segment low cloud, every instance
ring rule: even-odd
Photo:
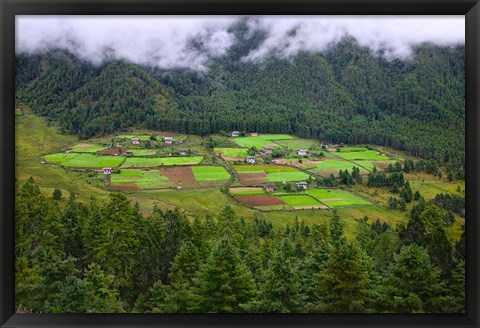
[[[190,68],[194,70],[205,70],[209,59],[225,55],[231,46],[237,42],[232,26],[237,23],[240,17],[228,16],[95,16],[18,16],[16,24],[16,52],[44,52],[54,48],[66,49],[95,64],[111,58],[126,59],[138,64],[167,68]],[[266,32],[264,41],[256,48],[250,51],[242,60],[247,61],[258,61],[271,54],[284,58],[292,57],[300,51],[322,52],[331,44],[336,42],[347,34],[353,35],[361,45],[369,47],[375,53],[384,50],[384,55],[390,58],[403,58],[409,56],[413,45],[426,41],[441,45],[463,44],[465,39],[465,27],[464,16],[304,16],[256,16],[247,20],[247,37],[260,29]]]

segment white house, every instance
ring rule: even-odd
[[[231,134],[232,137],[238,137],[240,135],[239,131],[232,131]]]
[[[140,144],[140,139],[138,138],[132,138],[131,141],[132,144],[136,145]]]
[[[298,150],[297,154],[300,156],[306,156],[308,152],[308,150],[306,149],[302,149]]]
[[[173,140],[173,138],[171,137],[164,137],[163,139],[165,144],[172,144]]]
[[[296,186],[298,190],[303,190],[301,189],[306,190],[308,187],[308,183],[305,181],[300,181],[296,183]]]
[[[179,149],[179,154],[182,155],[186,155],[188,150],[183,148],[184,149]]]
[[[103,167],[103,173],[106,175],[111,174],[113,172],[113,168],[109,167],[105,167],[104,169]]]
[[[248,156],[247,159],[247,163],[251,164],[255,164],[256,162],[256,157],[254,156]]]
[[[272,153],[273,152],[273,148],[268,146],[266,146],[265,148],[264,146],[263,152],[266,154]]]

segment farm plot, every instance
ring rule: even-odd
[[[79,153],[95,153],[102,150],[106,148],[107,147],[99,145],[83,143],[80,143],[72,147],[72,152]]]
[[[140,156],[138,157],[147,156],[152,156],[156,154],[159,150],[160,149],[132,149],[131,152],[132,152],[134,156]]]
[[[324,176],[328,176],[332,174],[337,177],[339,170],[348,170],[350,173],[355,165],[357,167],[360,169],[360,174],[367,174],[368,172],[367,168],[371,167],[371,163],[368,161],[357,161],[354,163],[348,161],[342,160],[325,160],[321,162],[310,167],[308,171]]]
[[[239,146],[248,148],[255,147],[260,150],[265,146],[269,145],[274,147],[279,145],[274,141],[278,140],[282,140],[293,139],[293,137],[289,135],[279,134],[267,134],[254,137],[251,136],[247,137],[243,137],[229,138],[229,140],[234,142],[238,144]]]
[[[229,192],[233,195],[261,195],[265,194],[265,193],[262,188],[254,187],[235,187],[233,188],[229,188]]]
[[[385,155],[383,155],[379,152],[375,150],[368,150],[364,151],[357,151],[343,152],[345,151],[336,152],[335,155],[344,159],[349,160],[364,160],[379,161],[388,160],[389,158]]]
[[[275,143],[283,147],[285,147],[294,150],[302,149],[307,149],[316,144],[318,144],[318,142],[314,140],[306,139],[288,139],[280,140],[282,139],[278,140],[275,140]]]
[[[214,148],[214,152],[221,155],[222,157],[233,158],[243,158],[248,156],[248,148]]]
[[[176,165],[194,165],[199,163],[203,160],[203,156],[193,156],[191,157],[174,157],[152,158],[141,158],[139,157],[127,158],[125,163],[121,166],[125,168],[136,167],[140,167],[138,168],[147,167],[167,166]]]
[[[54,154],[45,156],[45,160],[48,162],[58,163],[66,167],[89,168],[118,167],[123,161],[125,158],[116,156],[97,156],[89,154],[75,154]]]
[[[230,175],[225,169],[223,166],[196,166],[191,168],[196,180],[199,181],[211,181],[226,180],[230,179]]]
[[[236,198],[245,204],[251,206],[257,207],[261,207],[278,206],[280,206],[278,205],[290,207],[289,206],[286,202],[281,199],[277,197],[266,195],[236,195],[235,198]]]
[[[308,195],[288,195],[284,196],[278,197],[289,205],[296,209],[308,209],[315,208],[328,209],[328,207],[322,204],[317,200],[315,198],[311,197]]]
[[[138,138],[140,140],[145,141],[150,140],[150,135],[120,135],[115,138],[120,139],[127,139]]]
[[[168,186],[169,180],[167,176],[163,175],[157,170],[146,170],[130,169],[126,169],[117,174],[112,174],[110,177],[110,189],[117,190],[128,190],[149,189]]]
[[[297,181],[304,180],[308,179],[309,175],[292,167],[288,166],[268,165],[233,165],[234,170],[238,173],[240,182],[245,185],[262,183],[266,182],[285,181]]]
[[[336,189],[311,189],[307,191],[307,194],[315,198],[329,207],[332,208],[347,206],[372,205],[371,202],[353,193],[344,190]]]

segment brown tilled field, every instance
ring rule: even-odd
[[[168,178],[171,184],[194,185],[197,183],[190,167],[178,167],[161,168],[160,173]]]
[[[120,185],[109,185],[109,189],[111,190],[120,191],[132,191],[139,190],[139,187],[134,183],[130,183],[126,184],[127,183]]]
[[[286,205],[288,206],[284,201],[276,197],[265,195],[236,195],[235,197],[242,202],[250,206],[259,206],[280,205]]]
[[[262,172],[263,173],[240,173],[238,174],[240,183],[247,185],[264,183],[268,182],[266,173]]]

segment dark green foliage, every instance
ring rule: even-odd
[[[123,61],[112,61],[96,67],[68,53],[57,50],[41,55],[17,55],[17,77],[18,99],[26,103],[38,113],[60,121],[63,130],[72,132],[82,137],[108,133],[136,125],[158,130],[203,135],[234,130],[267,133],[292,133],[302,137],[352,144],[374,143],[406,150],[413,155],[427,159],[425,165],[428,172],[437,174],[439,164],[447,162],[448,176],[452,179],[463,178],[465,159],[464,124],[465,120],[464,87],[465,81],[464,47],[442,47],[426,43],[415,46],[411,59],[390,61],[375,55],[351,37],[345,37],[322,53],[302,52],[292,58],[285,59],[269,56],[259,63],[239,60],[264,40],[265,31],[259,29],[249,32],[248,23],[243,23],[231,29],[238,38],[226,55],[210,61],[206,72],[196,72],[185,69],[142,68]]]
[[[55,189],[52,194],[52,198],[55,200],[59,200],[63,197],[62,196],[61,190],[57,189]]]
[[[359,220],[355,240],[347,240],[344,234],[345,220],[334,210],[329,224],[323,222],[310,226],[297,219],[285,228],[275,229],[267,219],[255,217],[251,223],[238,216],[228,205],[215,217],[196,217],[190,220],[178,210],[161,211],[155,206],[149,218],[142,217],[136,204],[132,206],[124,194],[112,193],[106,202],[97,202],[94,198],[86,205],[77,201],[72,193],[64,207],[59,207],[57,201],[43,195],[32,178],[18,188],[16,203],[16,304],[30,311],[47,313],[100,312],[176,313],[215,312],[273,312],[292,313],[317,312],[464,312],[464,235],[454,246],[446,236],[444,211],[432,202],[425,203],[422,196],[413,206],[407,227],[394,229],[388,224],[377,219],[369,223],[367,216]]]

